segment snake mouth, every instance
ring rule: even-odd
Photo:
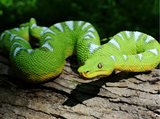
[[[80,75],[83,77],[87,79],[91,79],[99,77],[99,78],[106,77],[110,75],[111,74],[106,71],[106,70],[102,70],[100,71],[90,72],[88,71],[84,72],[80,72]]]

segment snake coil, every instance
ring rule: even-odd
[[[68,21],[54,24],[48,28],[48,27],[37,26],[35,19],[31,18],[29,23],[21,24],[19,28],[14,28],[9,30],[5,30],[0,37],[0,49],[2,53],[8,54],[13,68],[13,70],[18,77],[28,82],[37,83],[41,82],[46,81],[58,75],[62,72],[65,63],[65,59],[69,56],[76,54],[78,62],[81,66],[78,70],[79,74],[88,79],[93,78],[99,76],[101,77],[110,75],[114,70],[140,72],[148,71],[152,69],[158,65],[160,61],[160,46],[158,42],[151,36],[137,31],[122,31],[113,36],[107,44],[101,45],[99,36],[96,30],[90,23],[82,21]],[[33,40],[39,40],[39,48],[32,49],[32,48],[29,42]]]

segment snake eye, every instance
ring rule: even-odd
[[[99,70],[100,69],[103,67],[102,63],[99,63],[98,66]]]

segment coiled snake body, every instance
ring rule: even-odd
[[[139,72],[148,71],[152,69],[157,66],[160,61],[160,45],[154,38],[149,35],[136,31],[135,32],[129,31],[124,31],[120,32],[112,37],[109,42],[101,46],[99,36],[96,30],[90,23],[82,21],[68,21],[60,23],[57,23],[48,28],[44,27],[37,26],[35,19],[31,18],[30,22],[22,25],[18,28],[14,28],[3,32],[0,37],[0,48],[3,53],[9,54],[10,60],[15,73],[18,77],[28,82],[37,83],[41,82],[46,81],[58,75],[62,72],[65,63],[65,59],[69,56],[76,54],[78,62],[82,66],[77,70],[82,76],[89,79],[99,76],[101,77],[110,75],[114,70],[128,71]],[[32,49],[31,44],[27,41],[32,41],[30,40],[35,39],[39,40],[39,48]]]

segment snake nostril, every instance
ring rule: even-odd
[[[86,71],[86,74],[90,72],[88,71]]]

